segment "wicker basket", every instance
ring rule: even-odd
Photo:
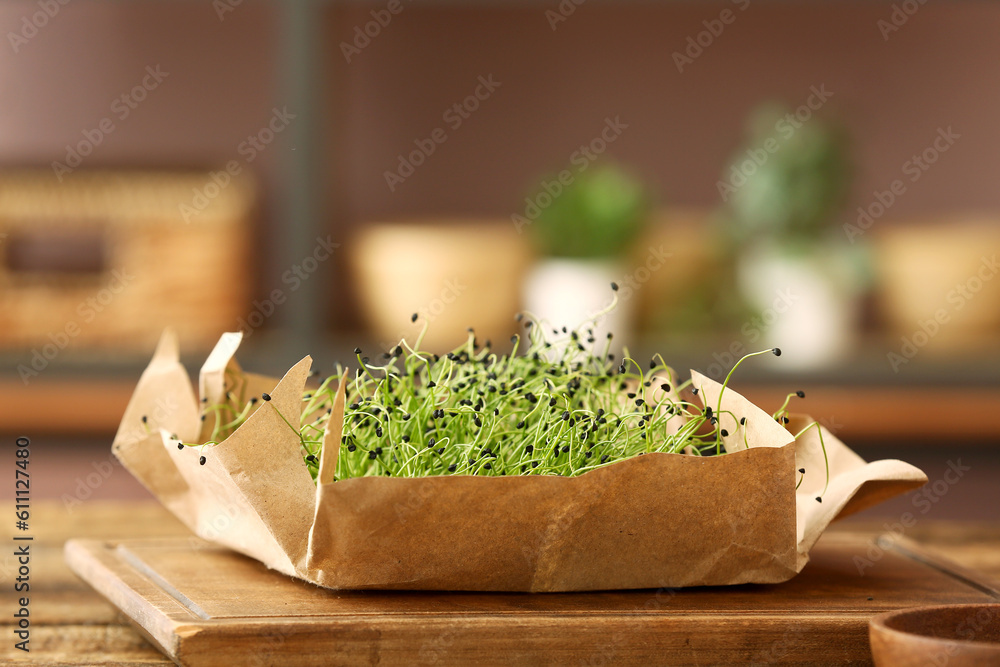
[[[250,177],[235,177],[221,187],[209,172],[81,172],[59,182],[50,171],[0,172],[0,348],[47,346],[86,348],[147,349],[166,325],[175,327],[198,346],[210,346],[222,331],[234,328],[248,301],[249,221],[254,209],[255,189]]]

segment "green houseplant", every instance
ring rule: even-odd
[[[800,123],[784,106],[765,105],[752,112],[747,124],[745,143],[734,155],[717,187],[721,198],[728,206],[725,217],[731,237],[738,242],[765,242],[781,247],[786,254],[807,250],[828,240],[831,234],[831,226],[845,201],[850,182],[849,158],[845,131],[839,125],[814,117]]]
[[[863,274],[860,248],[848,244],[836,223],[849,191],[851,176],[846,132],[838,125],[811,114],[804,120],[789,109],[770,103],[755,110],[748,120],[745,143],[734,155],[717,187],[724,204],[723,227],[735,258],[738,287],[751,309],[763,317],[765,342],[781,346],[789,352],[789,368],[817,367],[830,363],[850,348],[856,328]]]
[[[548,257],[583,259],[603,259],[621,256],[642,229],[648,212],[648,197],[642,184],[620,166],[609,163],[592,166],[575,177],[572,182],[556,195],[551,197],[551,204],[541,209],[532,227],[534,242],[540,253]],[[536,198],[546,191],[544,187],[536,194]]]
[[[609,162],[589,165],[576,174],[566,170],[550,181],[546,179],[528,203],[537,207],[537,215],[530,226],[530,235],[539,257],[525,282],[524,298],[526,310],[555,327],[565,326],[583,320],[606,305],[608,283],[622,282],[627,273],[624,258],[647,221],[649,209],[649,196],[643,184],[622,167]],[[623,294],[619,308],[598,323],[596,334],[615,333],[627,338],[632,308],[627,294]]]

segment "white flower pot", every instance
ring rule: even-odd
[[[525,310],[542,321],[551,336],[551,329],[566,326],[570,331],[610,305],[613,297],[611,282],[620,281],[624,272],[620,264],[615,261],[563,259],[545,259],[537,263],[529,273],[524,283],[524,298]],[[600,353],[605,348],[607,332],[614,334],[612,349],[617,350],[629,343],[632,335],[631,326],[633,320],[634,300],[620,297],[618,305],[614,310],[601,317],[594,328],[595,340],[594,348]]]
[[[774,246],[766,245],[747,250],[741,255],[738,265],[738,279],[742,293],[757,313],[744,329],[756,332],[759,337],[755,345],[760,348],[779,347],[783,353],[781,363],[775,367],[790,371],[805,370],[827,367],[845,357],[855,346],[860,316],[860,279],[850,257],[839,249],[819,245],[814,251],[803,254],[789,254]]]

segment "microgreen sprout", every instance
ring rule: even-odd
[[[705,456],[722,454],[722,438],[731,434],[719,424],[723,414],[722,395],[735,371],[748,358],[769,353],[781,355],[777,348],[751,353],[738,360],[724,381],[717,405],[703,407],[682,397],[699,393],[690,380],[681,382],[659,354],[642,364],[626,352],[619,358],[610,353],[611,333],[599,342],[593,333],[598,321],[617,306],[619,291],[613,283],[611,303],[575,329],[553,328],[527,312],[515,316],[524,331],[511,337],[512,352],[505,354],[495,351],[490,341],[480,344],[471,328],[464,344],[441,356],[420,349],[429,323],[425,320],[413,344],[404,339],[385,351],[364,357],[360,347],[353,350],[358,365],[352,375],[338,364],[334,373],[303,394],[298,430],[277,408],[268,393],[245,400],[243,390],[226,392],[224,403],[202,406],[203,415],[215,415],[211,438],[197,447],[216,445],[235,431],[257,409],[274,410],[300,441],[303,460],[313,477],[317,477],[325,433],[340,382],[347,382],[344,419],[334,479],[339,480],[367,476],[418,477],[450,474],[495,476],[518,475],[576,476],[632,457],[656,452]],[[786,419],[788,399],[774,418]]]
[[[814,499],[818,502],[822,503],[822,498],[826,493],[828,489],[830,478],[830,471],[829,460],[823,437],[823,430],[819,422],[813,421],[802,429],[795,436],[796,440],[807,431],[815,427],[817,433],[824,459],[825,469],[825,482],[823,492]],[[799,472],[804,475],[804,469],[800,469]],[[800,394],[803,392],[796,392]]]

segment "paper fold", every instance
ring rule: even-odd
[[[795,470],[806,469],[796,493],[796,533],[799,571],[807,563],[809,551],[829,524],[838,519],[919,487],[927,482],[927,476],[916,467],[898,460],[884,460],[867,463],[824,427],[805,415],[790,415],[788,424],[783,426],[736,392],[692,370],[692,380],[706,404],[717,411],[721,400],[720,425],[730,433],[724,440],[728,452],[739,451],[748,440],[751,447],[781,446],[793,440],[794,435],[802,433],[795,441]],[[745,427],[739,424],[739,416],[749,416]],[[829,482],[827,486],[827,466],[829,466]]]

